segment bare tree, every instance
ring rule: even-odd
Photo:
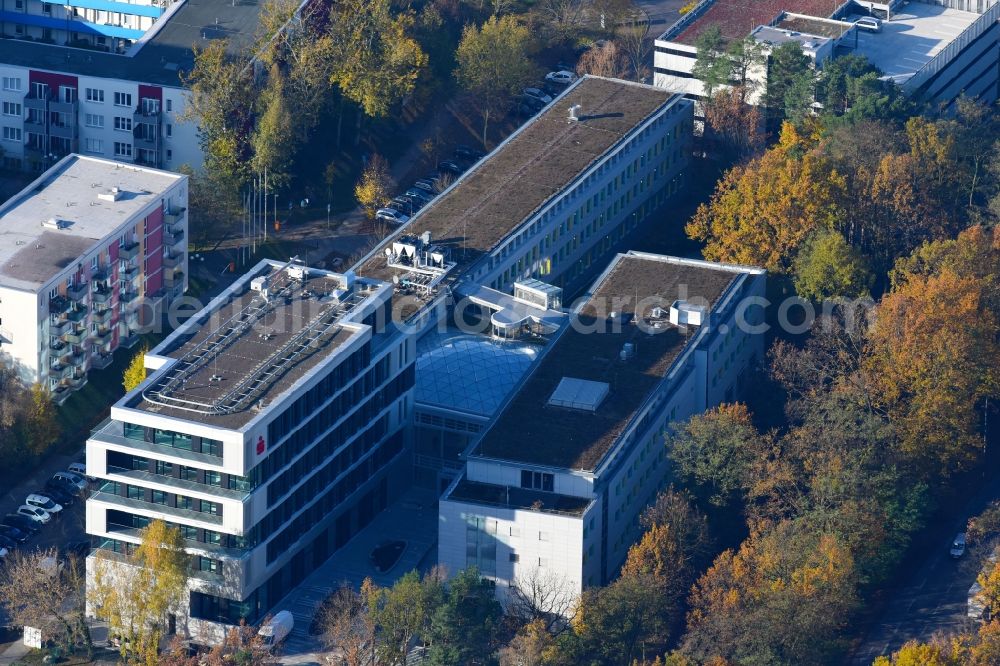
[[[647,65],[653,46],[653,41],[650,37],[650,23],[648,18],[633,15],[630,19],[618,26],[616,34],[616,41],[619,47],[628,59],[635,79],[640,80],[648,75],[649,69]]]
[[[586,6],[584,0],[543,0],[537,6],[556,35],[564,39],[574,36],[583,26]]]
[[[624,78],[628,76],[629,64],[625,56],[613,41],[608,41],[600,46],[595,45],[582,54],[577,65],[577,72],[580,76],[587,74],[611,78]]]
[[[356,592],[350,584],[344,583],[333,594],[319,618],[322,638],[330,651],[346,666],[367,666],[371,661],[375,644],[375,627],[369,609],[367,596],[373,591],[374,585],[370,579],[366,579],[362,585],[362,592]]]
[[[93,646],[84,616],[85,605],[81,593],[81,577],[82,565],[74,558],[64,565],[59,560],[56,549],[26,553],[19,551],[9,554],[0,575],[0,602],[14,624],[39,628],[45,635],[62,643],[68,653],[78,642],[86,648],[88,656],[92,655]]]
[[[523,574],[517,575],[511,586],[507,613],[521,625],[526,625],[537,620],[544,621],[547,630],[552,631],[563,627],[565,618],[569,616],[575,597],[569,582],[562,576],[550,571],[536,567]]]

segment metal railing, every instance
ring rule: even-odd
[[[950,43],[922,67],[901,86],[906,93],[911,94],[919,89],[946,66],[963,50],[1000,19],[1000,2],[996,2],[982,14]]]

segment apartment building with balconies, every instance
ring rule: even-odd
[[[206,644],[220,641],[228,627],[244,620],[257,623],[293,587],[343,545],[408,485],[412,471],[403,429],[411,416],[414,375],[413,341],[389,322],[394,288],[389,283],[305,267],[294,260],[284,264],[264,260],[146,355],[147,379],[112,407],[110,418],[95,429],[87,443],[87,473],[99,479],[99,490],[86,501],[86,524],[97,550],[87,561],[92,574],[98,558],[110,559],[137,546],[140,529],[156,518],[180,529],[192,560],[187,594],[175,618],[178,632]]]
[[[187,290],[187,176],[101,159],[71,154],[61,160],[0,207],[0,359],[16,368],[23,381],[43,383],[59,402],[85,383],[88,369],[108,366],[117,347],[135,345],[141,328],[157,319],[169,302]]]
[[[67,154],[75,152],[158,168],[175,169],[186,164],[198,170],[203,159],[196,126],[184,116],[188,98],[180,73],[193,69],[194,47],[204,48],[223,37],[233,55],[250,45],[256,33],[262,3],[235,3],[225,0],[159,2],[143,0],[134,3],[115,0],[75,0],[64,6],[38,0],[6,0],[0,10],[0,143],[4,168],[43,171]]]

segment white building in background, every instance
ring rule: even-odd
[[[474,566],[497,583],[498,595],[505,599],[511,585],[538,579],[572,599],[587,587],[605,584],[616,576],[631,544],[640,536],[639,515],[663,487],[668,469],[663,440],[671,425],[721,403],[738,399],[749,370],[764,357],[764,335],[755,325],[763,323],[764,270],[631,252],[617,256],[562,328],[541,351],[541,358],[528,372],[479,439],[466,451],[464,471],[454,480],[440,500],[438,562],[451,572]]]
[[[87,472],[99,480],[99,489],[86,502],[86,528],[97,549],[87,562],[92,577],[98,552],[112,558],[137,546],[141,529],[156,518],[180,529],[192,558],[187,597],[171,623],[177,632],[203,643],[217,643],[241,618],[253,624],[406,488],[412,472],[403,430],[412,410],[413,341],[387,323],[393,292],[391,284],[304,267],[298,263],[261,262],[146,355],[147,379],[112,407],[110,418],[95,429],[87,443]]]
[[[878,3],[861,0],[797,0],[746,2],[739,0],[704,0],[654,40],[654,84],[697,100],[705,97],[704,84],[693,75],[699,37],[709,28],[718,27],[726,43],[753,36],[769,51],[785,41],[797,41],[819,69],[832,58],[856,52],[868,59],[890,79],[901,85],[909,96],[948,108],[962,94],[992,104],[1000,95],[1000,3],[996,0],[951,0]],[[856,29],[854,22],[862,16],[872,15],[885,20],[879,33]],[[766,88],[767,72],[765,66],[749,76],[757,86],[751,102],[759,104]]]
[[[180,77],[193,67],[193,47],[205,47],[216,40],[226,39],[229,51],[235,54],[253,42],[262,3],[225,0],[175,0],[171,2],[104,0],[73,0],[64,6],[43,0],[8,0],[0,14],[0,142],[4,168],[42,171],[68,153],[78,153],[159,168],[174,169],[186,164],[199,169],[203,159],[196,125],[184,119],[187,96]]]
[[[40,382],[50,389],[58,402],[85,383],[88,369],[108,366],[118,346],[132,346],[138,339],[136,330],[158,315],[164,305],[187,290],[187,176],[100,159],[70,154],[0,207],[0,359],[14,367],[26,382]]]

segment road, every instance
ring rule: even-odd
[[[950,543],[956,533],[963,531],[968,518],[982,512],[990,502],[1000,497],[1000,479],[995,479],[980,488],[955,517],[917,535],[917,548],[925,548],[926,554],[909,575],[905,574],[894,589],[889,591],[889,600],[875,622],[849,660],[854,666],[870,665],[878,655],[890,655],[909,640],[927,641],[937,634],[956,632],[975,627],[979,625],[966,617],[968,589],[974,582],[985,555],[985,546],[970,547],[962,560],[956,561],[949,556]]]

